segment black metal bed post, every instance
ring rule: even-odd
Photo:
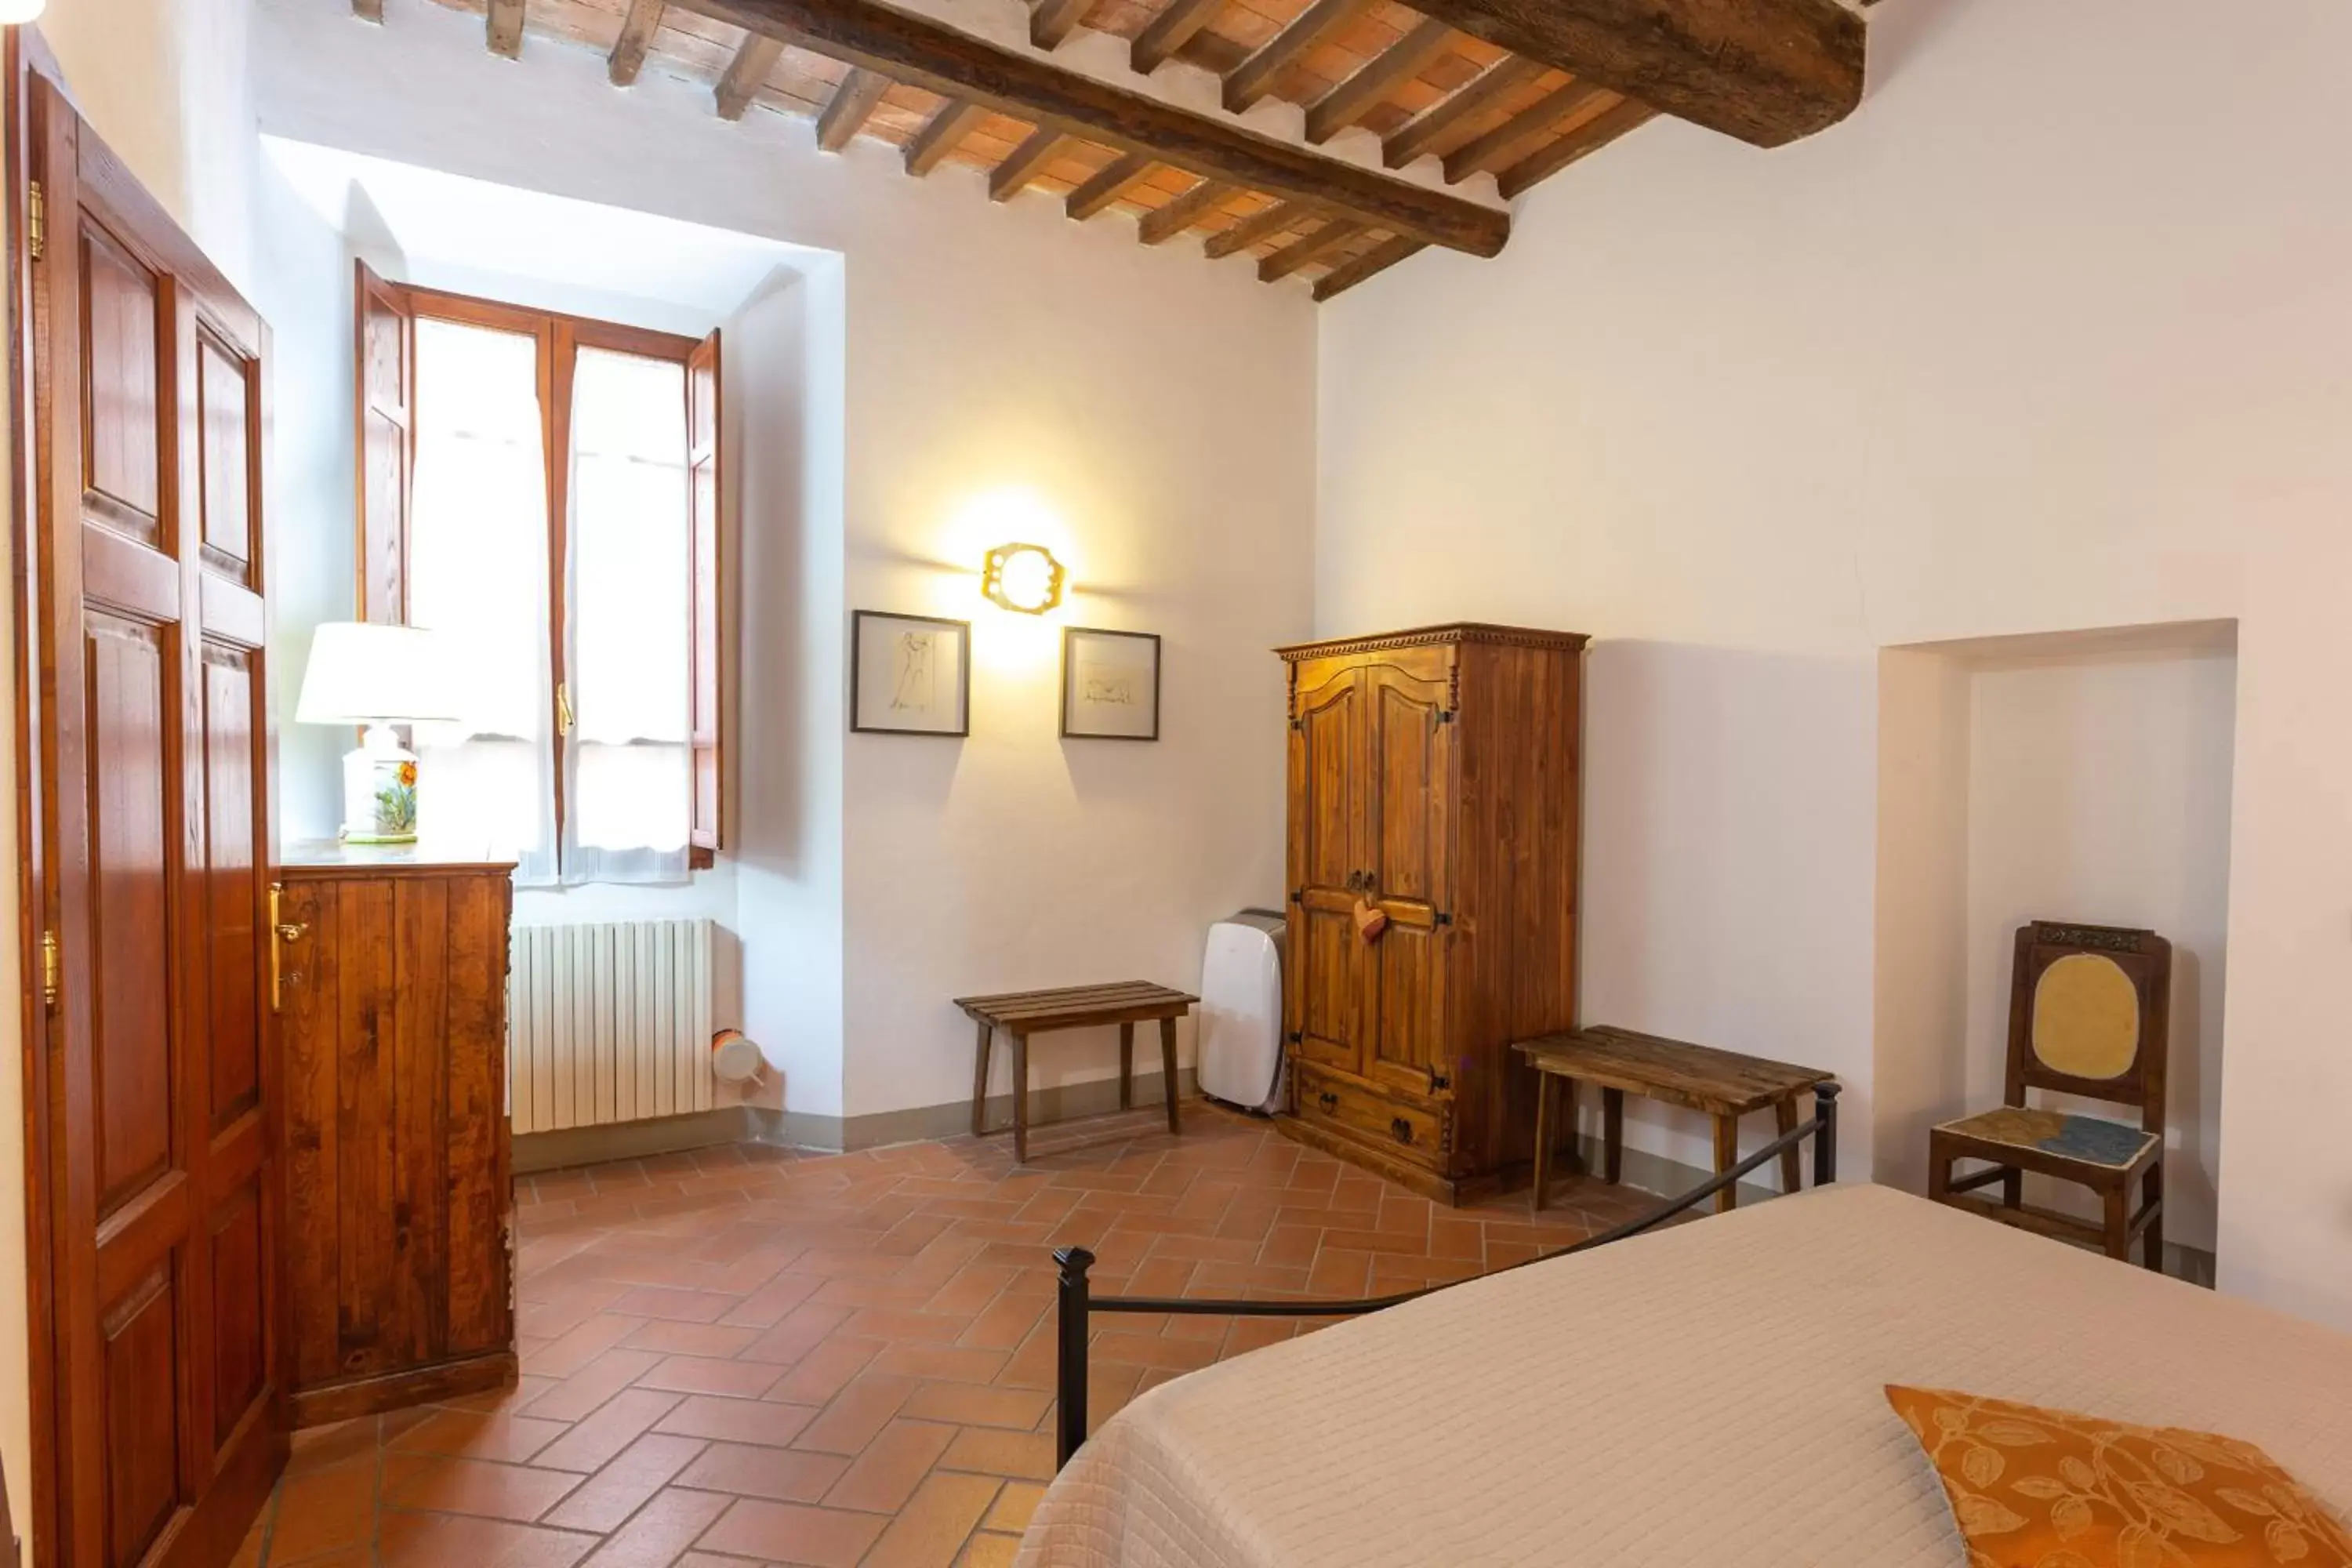
[[[1841,1086],[1832,1079],[1814,1086],[1817,1126],[1814,1137],[1814,1183],[1816,1186],[1832,1184],[1837,1179],[1836,1142],[1837,1118],[1837,1099]]]
[[[1084,1247],[1058,1247],[1054,1254],[1059,1271],[1057,1326],[1056,1401],[1057,1470],[1066,1465],[1087,1436],[1087,1356],[1089,1342],[1089,1270],[1097,1258]]]

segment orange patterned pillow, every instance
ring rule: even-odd
[[[2188,1429],[2147,1427],[1951,1392],[1888,1385],[1885,1394],[1934,1464],[1969,1547],[1970,1568],[2352,1568],[2352,1533],[2315,1498],[2252,1444]]]

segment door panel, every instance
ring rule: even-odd
[[[1360,942],[1349,912],[1316,907],[1303,911],[1304,942],[1293,942],[1291,951],[1304,954],[1299,981],[1298,1048],[1306,1058],[1353,1072],[1360,1069],[1359,1026],[1361,998]]]
[[[263,902],[262,867],[254,836],[256,712],[264,699],[249,652],[208,641],[202,648],[205,829],[200,896],[205,918],[200,928],[205,940],[192,978],[200,989],[210,1030],[212,1073],[208,1131],[215,1134],[256,1104],[261,1079],[261,1003],[257,977],[263,957],[256,912]]]
[[[253,553],[254,519],[248,474],[248,444],[252,432],[244,363],[230,347],[205,334],[200,344],[197,362],[198,393],[203,411],[200,430],[202,535],[208,565],[243,582]]]
[[[42,182],[51,239],[30,270],[40,629],[41,921],[58,949],[60,983],[46,1020],[43,1192],[55,1359],[40,1440],[55,1454],[56,1518],[38,1521],[59,1568],[220,1568],[233,1554],[286,1457],[278,1382],[274,1069],[264,1044],[262,950],[268,783],[260,467],[262,323],[43,79],[30,79],[30,177]]]
[[[85,301],[81,336],[89,374],[81,402],[87,460],[86,488],[91,511],[97,518],[145,542],[158,543],[163,450],[158,352],[161,319],[158,279],[102,226],[85,222],[79,234]]]
[[[1347,669],[1297,697],[1290,745],[1291,884],[1290,942],[1294,973],[1288,991],[1289,1031],[1305,1058],[1351,1072],[1361,1071],[1364,955],[1352,919],[1363,864],[1362,716],[1365,706],[1361,670]]]
[[[102,1319],[108,1504],[103,1563],[112,1568],[137,1563],[170,1522],[181,1500],[177,1402],[162,1393],[180,1386],[174,1258],[165,1258]]]
[[[268,1296],[262,1199],[257,1175],[230,1194],[210,1221],[213,1321],[218,1326],[214,1349],[214,1418],[211,1437],[215,1449],[228,1441],[267,1390],[265,1308]]]
[[[1450,1075],[1444,1036],[1444,928],[1439,921],[1451,900],[1449,856],[1454,726],[1447,712],[1447,683],[1386,666],[1369,670],[1367,754],[1376,785],[1370,824],[1373,901],[1389,921],[1376,945],[1367,978],[1366,1077],[1420,1093],[1433,1093]]]
[[[167,1173],[173,1163],[170,1087],[173,1067],[167,994],[155,980],[165,972],[168,948],[165,872],[168,831],[166,722],[174,707],[170,691],[170,652],[163,630],[94,611],[86,619],[86,657],[89,817],[92,858],[104,868],[94,888],[95,1048],[91,1069],[98,1116],[95,1146],[99,1216],[110,1215]]]

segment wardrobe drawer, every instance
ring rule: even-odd
[[[1297,1112],[1303,1121],[1334,1129],[1359,1142],[1375,1144],[1399,1156],[1435,1168],[1444,1166],[1451,1152],[1451,1104],[1433,1110],[1389,1095],[1352,1079],[1321,1070],[1303,1062],[1296,1065]]]

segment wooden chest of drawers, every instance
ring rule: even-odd
[[[278,868],[273,954],[283,1098],[289,1381],[298,1426],[508,1384],[515,1377],[510,1153],[504,1085],[510,864],[441,864],[331,846]]]

